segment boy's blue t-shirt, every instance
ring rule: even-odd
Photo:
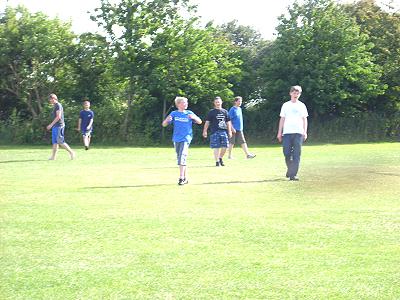
[[[174,127],[173,132],[172,141],[175,142],[186,142],[190,143],[192,141],[193,133],[192,128],[193,120],[188,116],[191,115],[195,115],[192,111],[188,110],[181,112],[177,110],[172,112],[171,112],[170,116],[172,117],[172,121],[169,123],[172,123]]]
[[[87,126],[89,125],[90,121],[90,120],[94,118],[94,112],[91,110],[81,110],[80,113],[81,125],[81,131],[87,131]],[[93,124],[91,128],[92,130],[93,126]]]
[[[233,128],[238,131],[243,131],[243,118],[242,111],[241,107],[238,107],[234,106],[229,110],[229,114],[232,124]]]

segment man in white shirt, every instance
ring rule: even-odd
[[[307,139],[307,131],[308,123],[307,119],[308,115],[307,109],[304,103],[298,100],[303,89],[299,86],[292,86],[290,89],[290,94],[291,100],[284,103],[281,108],[279,126],[277,138],[283,145],[283,151],[287,167],[287,171],[286,176],[292,181],[300,180],[297,177],[300,161],[302,143]]]

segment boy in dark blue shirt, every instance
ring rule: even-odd
[[[83,139],[85,150],[89,150],[90,143],[91,139],[91,136],[93,129],[94,112],[90,109],[90,102],[86,99],[83,103],[83,107],[84,109],[80,111],[80,113],[77,130],[81,132]]]
[[[192,140],[193,134],[192,127],[193,121],[198,124],[202,124],[202,120],[190,110],[187,110],[188,104],[188,99],[184,97],[176,97],[175,104],[178,110],[171,112],[167,117],[162,123],[162,126],[165,127],[172,123],[174,127],[172,140],[174,144],[177,155],[177,162],[179,166],[180,170],[180,175],[178,183],[179,185],[183,185],[188,183],[187,176],[187,167],[186,162],[188,153],[188,149],[190,144]]]

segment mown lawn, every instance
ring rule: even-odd
[[[58,161],[47,161],[51,147],[0,147],[0,255],[0,299],[400,299],[400,143],[395,143],[348,145],[304,145],[299,182],[286,181],[283,156],[280,147],[252,147],[257,156],[254,160],[246,160],[239,149],[235,149],[235,158],[219,168],[214,167],[211,149],[191,147],[189,155],[190,184],[177,186],[178,173],[172,148],[130,148],[94,147],[88,151],[78,149],[76,161],[70,161],[66,152],[60,152]]]

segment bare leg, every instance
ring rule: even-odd
[[[243,143],[241,146],[246,155],[249,155],[250,154],[248,148],[247,143]]]
[[[83,137],[83,142],[85,147],[88,147],[89,145],[89,140],[87,136],[85,134]]]
[[[232,149],[233,151],[234,144],[231,143],[229,146],[228,153],[228,158],[231,159],[233,158],[232,153]]]
[[[91,136],[88,136],[88,143],[87,145],[89,148],[91,140]]]
[[[182,165],[179,165],[180,171],[180,178],[182,179],[186,178],[186,170],[187,170],[186,166]]]
[[[75,157],[75,153],[72,150],[67,143],[62,143],[64,144],[60,144],[60,146],[69,152],[71,159],[72,161]]]
[[[220,148],[215,148],[214,151],[214,157],[216,162],[219,162],[220,154]]]
[[[221,148],[220,155],[221,160],[225,154],[227,150],[227,148]]]
[[[50,160],[54,160],[56,159],[56,155],[59,147],[58,144],[53,144],[52,147],[52,154],[50,158],[48,159]]]

